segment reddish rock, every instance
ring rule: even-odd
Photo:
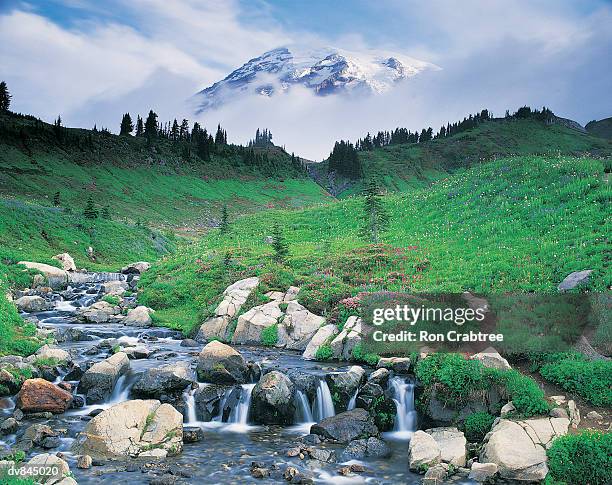
[[[17,396],[16,403],[16,407],[26,413],[47,412],[58,414],[65,412],[72,400],[72,394],[43,379],[38,378],[36,379],[29,379],[24,382]]]

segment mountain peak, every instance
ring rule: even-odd
[[[196,94],[197,113],[220,107],[234,100],[240,95],[254,94],[268,96],[288,91],[294,86],[299,85],[313,91],[316,95],[349,94],[375,94],[387,91],[398,82],[414,76],[427,69],[437,69],[437,66],[402,55],[377,51],[352,52],[331,47],[307,48],[301,46],[294,45],[278,47],[250,60],[224,78]]]

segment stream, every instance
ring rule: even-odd
[[[87,366],[110,356],[108,347],[97,346],[106,339],[112,339],[111,344],[145,347],[151,352],[148,358],[130,360],[130,372],[118,379],[110,398],[102,404],[85,405],[48,419],[31,419],[26,414],[16,434],[4,436],[0,446],[8,449],[32,423],[44,423],[61,432],[60,445],[46,452],[63,454],[79,484],[115,484],[119,483],[148,484],[164,470],[170,470],[180,483],[279,483],[278,478],[257,479],[251,476],[250,468],[253,461],[270,468],[278,466],[282,472],[288,464],[307,471],[316,483],[355,483],[406,484],[421,483],[422,477],[408,471],[408,445],[410,437],[417,425],[417,416],[414,407],[414,382],[407,378],[396,376],[389,380],[389,389],[392,393],[397,410],[394,430],[382,435],[393,453],[392,458],[366,459],[362,463],[366,468],[365,472],[348,478],[337,474],[342,463],[324,463],[313,460],[286,457],[286,452],[300,437],[308,434],[312,424],[336,413],[330,390],[324,378],[327,373],[347,370],[349,366],[303,360],[299,353],[271,348],[236,346],[246,360],[256,362],[262,369],[295,370],[321,376],[312,403],[305,393],[298,390],[295,396],[297,424],[289,427],[253,425],[249,419],[249,403],[255,383],[243,384],[239,399],[230,399],[231,388],[224,397],[231,407],[229,414],[222,412],[226,407],[225,402],[219,414],[209,421],[203,422],[198,419],[194,396],[196,389],[189,388],[184,392],[181,406],[175,406],[184,415],[184,428],[201,427],[204,437],[197,443],[186,443],[181,455],[148,465],[144,460],[95,463],[93,467],[85,470],[76,467],[76,458],[70,451],[74,438],[98,411],[129,399],[131,387],[144,370],[175,362],[191,362],[193,369],[202,344],[197,347],[181,347],[183,336],[180,332],[164,328],[142,328],[125,326],[121,324],[83,323],[76,318],[77,308],[90,306],[102,297],[104,281],[122,279],[123,274],[89,274],[65,292],[58,292],[45,297],[54,301],[54,310],[21,315],[25,318],[36,318],[39,327],[53,330],[66,338],[58,347],[70,352],[75,363]],[[10,417],[14,410],[14,398],[4,398],[1,402],[0,418]],[[333,449],[340,456],[345,446],[325,443],[324,448]],[[45,452],[39,448],[35,448],[27,456]],[[356,393],[349,405],[349,409],[355,407]],[[64,376],[59,375],[55,382],[62,382]],[[69,381],[75,389],[78,381]],[[209,384],[198,383],[199,388]]]

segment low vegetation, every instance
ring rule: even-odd
[[[469,442],[481,442],[490,430],[495,419],[495,417],[486,412],[476,412],[467,416],[463,424],[465,436]]]

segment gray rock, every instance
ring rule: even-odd
[[[17,430],[19,427],[19,423],[15,418],[11,417],[10,417],[6,419],[0,424],[0,433],[5,434],[14,434]]]
[[[49,310],[53,308],[53,304],[47,301],[39,296],[23,296],[14,302],[20,312],[33,313],[41,312]]]
[[[199,379],[204,382],[220,384],[239,384],[248,382],[249,370],[247,364],[241,354],[231,347],[218,341],[212,341],[203,348],[198,357],[197,367],[196,371]]]
[[[396,373],[400,374],[409,372],[411,364],[410,358],[406,357],[385,357],[380,359],[377,364],[377,368],[386,368],[392,370]]]
[[[337,401],[334,403],[337,410],[346,410],[349,402],[355,394],[360,386],[365,380],[365,372],[363,368],[359,366],[353,366],[346,372],[333,373],[326,376],[326,380],[332,394],[338,397]]]
[[[409,448],[409,466],[411,470],[422,470],[423,467],[431,467],[441,462],[441,452],[439,446],[432,436],[423,431],[417,430],[413,435],[410,441]]]
[[[127,315],[123,322],[126,326],[147,327],[152,326],[152,320],[151,315],[155,311],[145,306],[139,306],[135,308],[130,310],[129,310]]]
[[[320,346],[324,345],[328,340],[335,336],[339,332],[335,324],[331,324],[320,327],[306,347],[302,355],[303,359],[308,360],[315,360],[316,353]]]
[[[277,371],[271,371],[263,376],[253,390],[252,395],[250,409],[250,415],[254,422],[258,424],[273,424],[288,425],[293,423],[295,412],[294,396],[295,392],[295,386],[285,374]]]
[[[373,419],[367,411],[363,409],[357,408],[352,410],[340,413],[334,416],[323,419],[322,421],[312,426],[310,432],[316,434],[345,443],[358,439],[365,439],[373,436],[377,437],[379,433]]]
[[[196,426],[194,427],[183,427],[183,443],[194,443],[198,442],[202,440],[204,435],[202,429]]]
[[[558,286],[558,291],[565,291],[573,289],[581,285],[587,284],[589,282],[589,278],[593,270],[583,270],[570,273]]]
[[[471,469],[468,478],[475,481],[480,482],[484,482],[491,478],[498,472],[498,468],[497,464],[493,463],[484,463],[474,462],[471,467]]]
[[[78,393],[86,395],[87,402],[88,404],[104,402],[109,398],[119,377],[126,373],[130,368],[129,360],[126,354],[122,352],[118,352],[112,356],[102,361],[95,364],[85,372],[78,386]]]
[[[383,388],[387,388],[388,381],[391,375],[390,369],[384,368],[379,368],[375,371],[371,373],[367,380],[370,383],[377,384]]]
[[[204,385],[194,392],[194,399],[196,410],[196,416],[198,420],[205,421],[210,421],[215,417],[219,415],[221,411],[221,405],[224,397],[228,389],[228,386],[214,385]]]
[[[287,305],[286,314],[278,328],[278,342],[275,346],[295,350],[304,351],[310,341],[319,328],[325,324],[325,318],[314,314],[301,305],[296,301],[290,301]]]
[[[196,340],[187,338],[187,339],[182,340],[180,346],[183,347],[199,347],[199,343]]]
[[[244,344],[257,345],[261,344],[261,334],[263,330],[273,325],[277,324],[280,318],[283,314],[277,301],[271,301],[271,302],[254,307],[238,317],[237,325],[232,338],[232,344]]]
[[[183,362],[173,364],[169,364],[161,367],[148,369],[142,373],[131,389],[131,393],[134,397],[141,398],[159,398],[163,395],[182,393],[193,381],[193,377],[191,374],[188,364]]]
[[[319,448],[314,448],[309,450],[310,458],[320,461],[328,463],[335,463],[337,460],[335,452],[332,450],[323,449]]]

